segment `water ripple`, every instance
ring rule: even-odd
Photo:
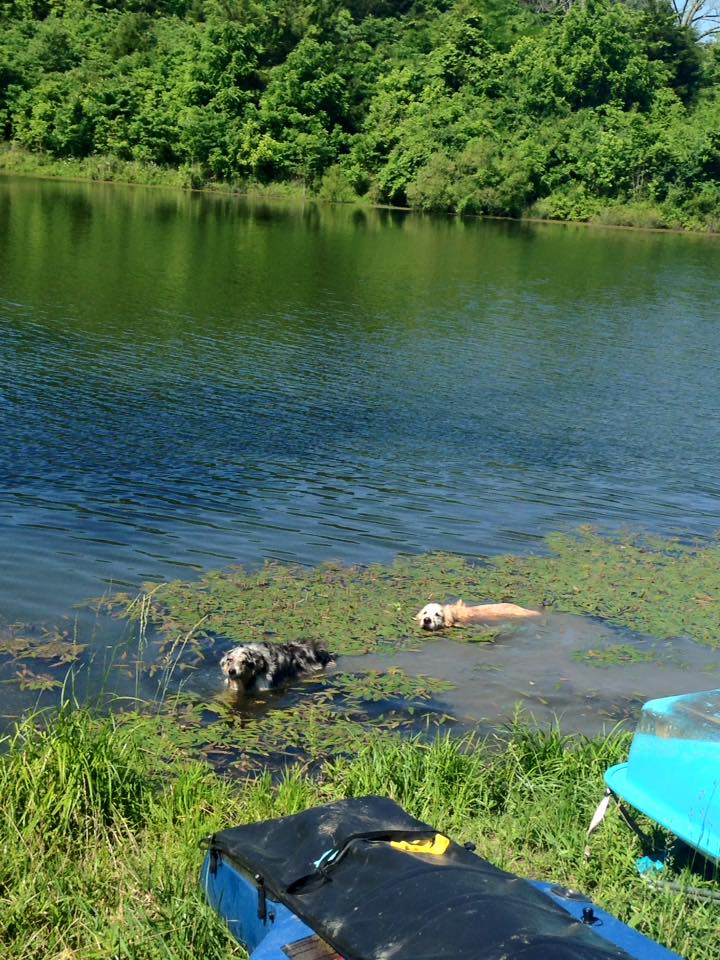
[[[717,526],[720,414],[713,386],[720,328],[708,305],[717,252],[711,242],[681,237],[392,218],[366,213],[363,226],[346,211],[325,212],[311,230],[299,214],[259,217],[252,207],[200,197],[164,199],[161,193],[0,179],[10,212],[0,242],[0,529],[0,617],[52,617],[112,582],[132,583],[233,562],[255,563],[269,557],[312,564],[333,557],[352,562],[388,560],[400,551],[453,550],[471,555],[534,548],[545,533],[586,523],[708,535]]]

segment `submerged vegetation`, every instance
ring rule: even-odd
[[[457,555],[435,554],[398,558],[392,565],[361,568],[326,565],[311,569],[272,563],[253,573],[238,567],[211,573],[197,581],[148,584],[141,600],[125,596],[112,597],[108,604],[120,615],[147,619],[169,637],[188,632],[198,633],[197,643],[212,643],[217,636],[238,640],[315,638],[326,640],[335,653],[364,653],[429,639],[413,622],[413,616],[426,602],[462,597],[467,602],[510,601],[531,607],[545,606],[555,611],[595,616],[661,639],[683,636],[713,647],[720,645],[717,627],[720,607],[720,544],[687,544],[671,540],[602,537],[588,530],[575,535],[553,535],[547,539],[548,554],[532,556],[500,556],[473,563]],[[496,632],[475,625],[452,629],[453,639],[492,639]]]
[[[231,696],[205,701],[193,695],[181,693],[164,699],[153,713],[151,725],[196,758],[211,760],[215,767],[234,777],[261,772],[268,764],[275,766],[297,761],[312,766],[340,752],[359,750],[370,738],[392,732],[409,734],[420,729],[428,732],[454,719],[436,711],[428,701],[442,693],[448,685],[434,678],[410,677],[395,668],[385,673],[372,672],[363,676],[336,675],[320,682],[300,684],[293,702],[277,706],[266,697],[241,704]],[[136,722],[143,723],[147,710],[141,705]]]
[[[53,716],[33,716],[19,725],[0,753],[0,939],[5,960],[105,960],[210,960],[244,955],[202,899],[198,878],[202,855],[197,842],[209,833],[233,824],[286,815],[332,799],[372,793],[390,795],[415,815],[428,820],[460,841],[475,841],[479,854],[514,872],[583,889],[601,905],[690,960],[718,960],[715,905],[652,889],[634,872],[640,844],[615,813],[608,816],[589,862],[583,858],[584,832],[602,788],[603,769],[625,756],[629,739],[621,733],[602,740],[561,736],[557,731],[535,732],[518,722],[499,739],[439,737],[433,740],[399,740],[388,733],[369,740],[353,754],[331,757],[311,776],[296,766],[274,779],[267,773],[255,779],[231,783],[189,756],[158,720],[118,714],[103,719],[67,703]]]
[[[322,3],[242,0],[23,0],[0,3],[0,125],[3,139],[17,149],[0,152],[0,168],[197,187],[220,184],[242,190],[253,184],[292,184],[322,199],[408,205],[420,210],[514,216],[525,215],[632,225],[716,229],[720,223],[718,45],[699,41],[706,24],[692,24],[666,0],[563,2],[504,0],[326,0]]]

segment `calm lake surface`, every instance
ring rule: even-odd
[[[4,620],[53,618],[87,597],[148,578],[187,577],[204,568],[274,558],[312,564],[331,558],[355,562],[389,560],[398,553],[441,549],[475,555],[537,549],[544,533],[585,523],[696,535],[710,534],[720,525],[719,242],[709,238],[565,227],[421,218],[396,212],[249,204],[237,199],[137,188],[0,178],[0,615]]]
[[[720,445],[718,272],[720,243],[711,238],[554,226],[423,218],[397,212],[286,206],[151,189],[0,178],[0,621],[51,621],[85,598],[148,579],[188,577],[205,568],[277,558],[311,564],[332,558],[350,562],[387,561],[398,553],[441,549],[471,555],[539,550],[545,533],[585,524],[704,536],[720,527]]]

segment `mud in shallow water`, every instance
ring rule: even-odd
[[[344,670],[383,669],[394,665],[411,675],[427,675],[453,682],[454,686],[437,706],[456,717],[460,726],[492,727],[511,716],[518,703],[541,724],[557,717],[566,730],[596,734],[623,719],[635,720],[642,704],[648,699],[712,688],[720,682],[720,653],[689,640],[658,641],[592,618],[550,613],[531,623],[514,624],[500,634],[495,642],[456,642],[449,631],[412,649],[391,654],[341,658],[339,666]]]

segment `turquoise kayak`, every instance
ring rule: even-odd
[[[631,745],[628,761],[609,768],[605,774],[605,782],[612,793],[668,830],[687,844],[711,859],[720,859],[720,690],[714,690],[650,700],[643,706],[639,723]]]

